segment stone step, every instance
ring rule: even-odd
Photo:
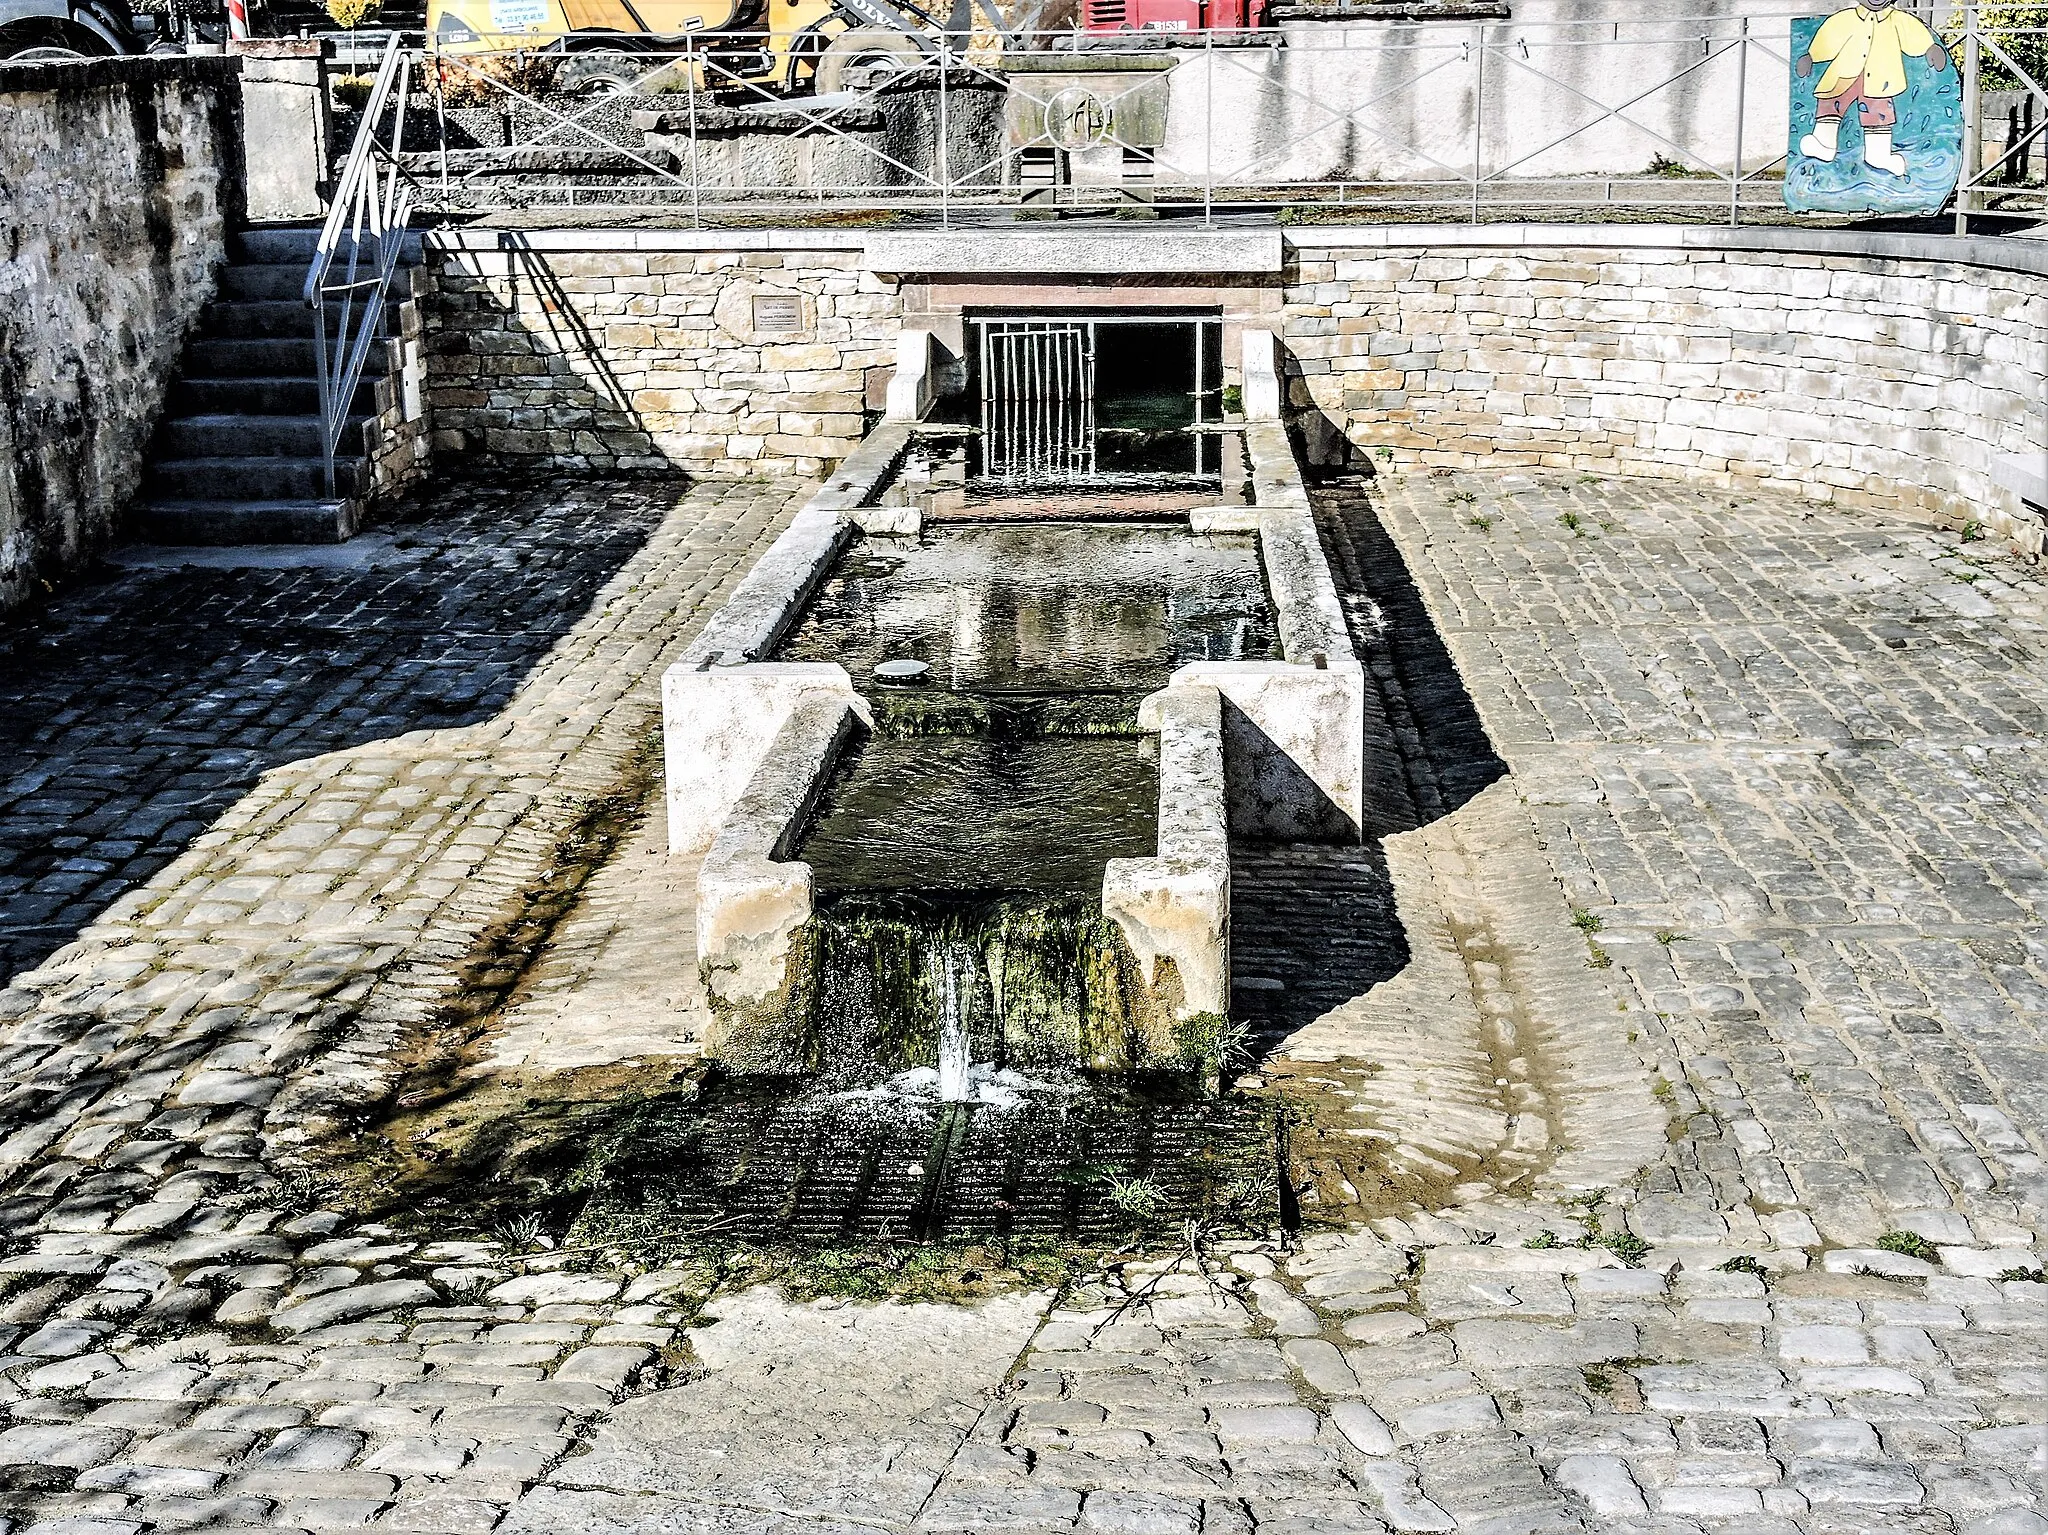
[[[297,376],[310,380],[316,377],[316,348],[309,334],[301,339],[279,338],[200,338],[187,347],[183,368],[185,376],[193,378],[256,377],[272,378]],[[380,341],[371,345],[365,366],[366,376],[385,372],[387,342]]]
[[[240,299],[301,299],[308,268],[306,262],[286,263],[238,263],[227,266],[221,274],[220,293],[223,298]]]
[[[313,259],[321,230],[318,225],[276,225],[243,230],[230,239],[230,259],[236,263],[277,264],[298,264],[302,282],[304,272]],[[406,233],[399,258],[402,265],[418,262],[421,245],[421,232],[412,229]],[[365,254],[376,248],[374,241],[366,239],[363,243]],[[343,251],[348,248],[344,237]]]
[[[146,501],[141,507],[136,531],[141,540],[165,544],[223,546],[254,544],[322,544],[344,542],[354,531],[354,517],[348,502],[336,499],[212,500],[161,500]]]
[[[219,455],[156,460],[146,471],[146,490],[150,500],[168,502],[207,501],[297,502],[327,499],[322,458],[313,455],[224,457]],[[362,464],[349,458],[336,462],[336,493],[342,497],[354,494],[363,471]]]
[[[245,229],[234,235],[230,242],[231,259],[237,262],[272,263],[298,263],[302,281],[305,268],[312,260],[321,231],[319,225],[278,225]]]
[[[172,381],[167,403],[167,415],[172,418],[243,413],[256,416],[317,415],[320,407],[318,381],[311,377],[239,377],[183,378]],[[353,396],[351,414],[363,417],[375,412],[375,385],[367,376],[359,382]]]
[[[212,413],[179,416],[165,419],[158,436],[158,451],[167,459],[270,457],[319,457],[322,452],[322,422],[317,414]],[[345,426],[337,447],[342,456],[353,457],[363,451],[365,417],[354,417]]]
[[[209,302],[202,314],[200,336],[211,339],[311,338],[315,329],[312,310],[296,299],[235,299]],[[328,313],[330,346],[334,344],[341,317],[341,305],[329,304]],[[359,324],[365,314],[361,306],[356,306],[350,320]]]

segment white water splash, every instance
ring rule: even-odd
[[[940,1030],[937,1048],[937,1087],[942,1102],[965,1102],[973,1098],[971,1051],[967,1031],[965,1013],[974,971],[974,954],[965,944],[946,943],[937,957]]]

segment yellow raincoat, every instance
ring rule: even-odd
[[[1891,7],[1874,9],[1859,5],[1831,14],[1817,31],[1807,52],[1813,60],[1829,64],[1816,86],[1816,97],[1826,99],[1843,93],[1861,77],[1864,97],[1887,98],[1902,94],[1907,86],[1905,58],[1925,56],[1936,40],[1928,27],[1914,16]]]

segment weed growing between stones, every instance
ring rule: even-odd
[[[1939,1252],[1934,1243],[1917,1233],[1901,1230],[1893,1230],[1880,1235],[1876,1244],[1880,1249],[1900,1255],[1931,1263],[1937,1263],[1941,1261]]]

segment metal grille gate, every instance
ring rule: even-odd
[[[1094,474],[1097,464],[1095,417],[1096,324],[1089,321],[983,321],[980,326],[981,419],[985,474],[1008,481],[1056,480]]]

